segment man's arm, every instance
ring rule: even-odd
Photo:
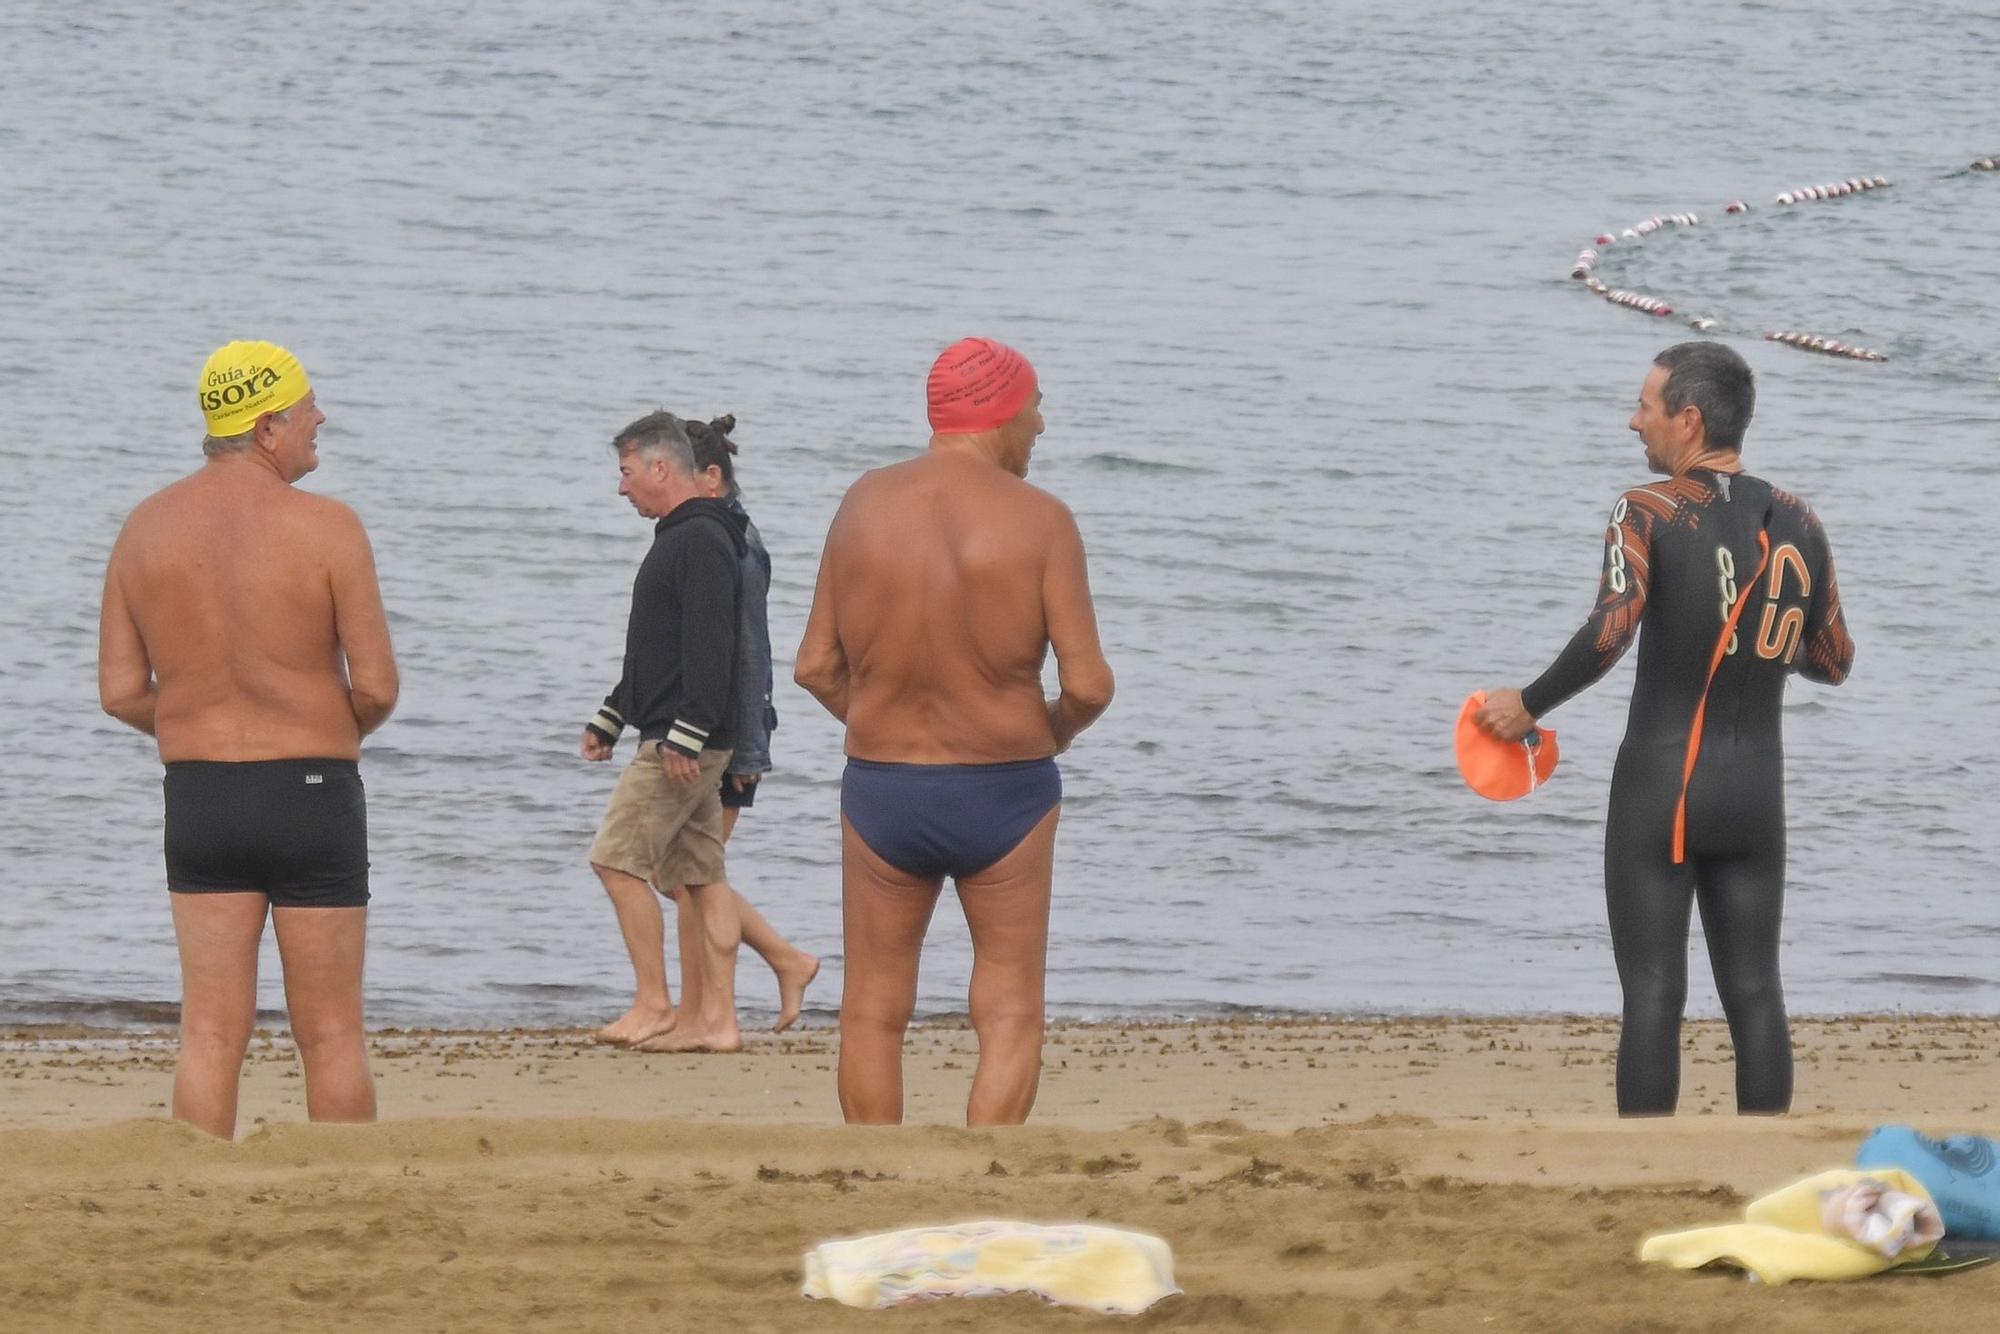
[[[1057,657],[1059,696],[1048,704],[1051,727],[1058,750],[1063,750],[1107,709],[1115,691],[1114,675],[1102,652],[1087,573],[1085,550],[1072,512],[1057,504],[1043,583],[1044,616],[1050,643]]]
[[[609,758],[626,725],[617,701],[626,684],[623,678],[606,699],[591,720],[585,724],[581,738],[581,753],[585,759],[598,760]]]
[[[329,574],[333,598],[336,636],[347,662],[351,710],[360,736],[367,736],[391,715],[398,697],[399,680],[370,544],[359,518],[347,506],[330,501],[337,538],[333,543]]]
[[[158,690],[143,640],[122,590],[122,535],[108,562],[100,616],[99,685],[101,707],[107,714],[148,735],[154,735]]]
[[[1500,688],[1489,691],[1486,703],[1474,714],[1480,728],[1506,741],[1520,740],[1540,718],[1600,679],[1617,663],[1636,637],[1646,603],[1650,580],[1650,540],[1657,503],[1649,493],[1627,492],[1614,507],[1605,532],[1605,552],[1597,599],[1589,616],[1548,669],[1525,689]]]
[[[1804,637],[1805,650],[1797,669],[1807,679],[1837,687],[1845,681],[1853,663],[1855,648],[1846,626],[1830,547],[1816,515],[1808,508],[1805,515],[1808,530],[1821,555],[1820,569],[1810,604]]]
[[[794,681],[812,694],[837,719],[845,724],[848,710],[849,666],[842,649],[835,617],[835,601],[832,589],[836,540],[846,502],[835,516],[823,552],[806,629],[796,657]]]
[[[586,724],[582,742],[582,753],[586,759],[597,760],[608,758],[627,725],[626,718],[631,708],[630,695],[633,687],[630,678],[631,660],[629,653],[621,662],[621,676],[590,721]]]

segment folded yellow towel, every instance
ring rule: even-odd
[[[1754,1200],[1745,1211],[1745,1222],[1655,1234],[1642,1241],[1640,1259],[1689,1270],[1719,1263],[1745,1269],[1762,1282],[1779,1285],[1797,1279],[1842,1280],[1869,1276],[1928,1256],[1943,1234],[1943,1223],[1927,1191],[1914,1177],[1897,1168],[1827,1171]]]
[[[805,1254],[803,1296],[832,1299],[853,1307],[877,1309],[920,1298],[1031,1292],[1051,1302],[1115,1314],[1136,1314],[1179,1290],[1173,1282],[1171,1249],[1158,1237],[1117,1228],[1083,1224],[1042,1226],[1023,1222],[983,1221],[949,1226],[923,1227],[824,1242]]]

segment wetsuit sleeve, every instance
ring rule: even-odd
[[[689,542],[681,554],[680,601],[681,692],[665,744],[684,755],[698,758],[712,732],[727,721],[738,642],[739,569],[735,549],[717,533],[716,538]]]
[[[1537,719],[1597,681],[1620,659],[1635,639],[1647,599],[1651,573],[1651,539],[1655,517],[1654,506],[1636,493],[1628,492],[1615,504],[1606,528],[1604,560],[1597,599],[1590,615],[1547,670],[1522,692],[1522,706]]]
[[[1805,514],[1806,528],[1817,554],[1819,567],[1814,582],[1815,595],[1811,600],[1805,632],[1805,650],[1797,670],[1810,680],[1837,686],[1844,682],[1852,666],[1855,649],[1845,623],[1830,547],[1816,514],[1808,509]]]

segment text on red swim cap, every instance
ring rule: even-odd
[[[1033,393],[1037,384],[1035,372],[1024,356],[1004,343],[982,337],[967,337],[951,345],[934,361],[927,383],[928,418],[933,431],[944,433],[967,433],[992,429],[1011,421]]]

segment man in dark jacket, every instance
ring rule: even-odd
[[[630,424],[614,440],[620,475],[619,490],[642,516],[657,519],[656,537],[635,578],[621,678],[582,734],[581,753],[587,760],[607,760],[625,726],[639,729],[639,751],[622,775],[590,850],[589,859],[612,901],[635,973],[635,1000],[628,1012],[599,1031],[600,1040],[634,1045],[661,1041],[677,1024],[664,973],[664,917],[654,892],[686,891],[695,909],[700,938],[682,956],[699,955],[703,979],[702,1048],[729,1051],[741,1045],[734,1018],[733,972],[741,922],[724,871],[720,782],[733,745],[733,685],[738,649],[738,564],[745,549],[741,526],[722,501],[700,497],[689,438],[680,419],[661,410]]]

